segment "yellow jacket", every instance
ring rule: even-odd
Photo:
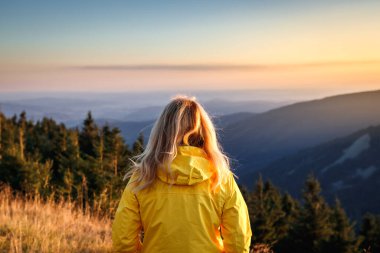
[[[220,252],[235,253],[249,252],[250,240],[252,233],[246,204],[234,179],[232,173],[227,183],[223,184],[218,192],[210,192],[210,163],[204,150],[193,146],[178,146],[178,153],[170,167],[176,177],[173,185],[169,184],[171,179],[161,170],[157,171],[157,180],[148,188],[135,193],[130,183],[125,188],[114,219],[112,230],[113,247],[115,252],[141,252],[154,253],[158,252],[177,253],[204,253]],[[140,230],[144,231],[143,243],[140,239]]]

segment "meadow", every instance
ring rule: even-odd
[[[111,252],[112,248],[111,233],[111,220],[107,217],[101,217],[86,210],[81,209],[72,202],[68,201],[60,201],[56,202],[51,199],[43,200],[37,196],[31,197],[27,197],[12,193],[10,187],[3,187],[0,192],[0,252],[9,252],[13,253],[32,252],[46,253],[51,252]]]

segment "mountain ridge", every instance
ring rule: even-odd
[[[226,151],[234,160],[238,160],[237,170],[237,174],[241,176],[253,171],[261,169],[273,161],[282,157],[293,153],[304,148],[313,146],[338,137],[342,137],[352,132],[373,125],[380,125],[380,90],[345,94],[308,101],[301,102],[268,111],[227,126],[222,133],[222,143]]]
[[[380,125],[365,128],[350,134],[344,137],[339,138],[299,151],[295,154],[284,157],[273,162],[265,168],[251,174],[251,178],[256,179],[261,175],[263,178],[268,179],[281,189],[288,192],[297,197],[301,196],[302,182],[306,179],[309,174],[313,174],[320,181],[324,194],[329,201],[333,202],[336,196],[340,199],[351,216],[359,217],[366,212],[380,212],[380,177]],[[371,201],[367,201],[370,195]]]

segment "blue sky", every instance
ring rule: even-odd
[[[140,87],[169,89],[180,86],[202,88],[206,84],[213,88],[234,86],[238,88],[295,88],[335,86],[355,89],[359,83],[370,89],[378,87],[380,78],[377,71],[380,54],[378,47],[380,43],[380,1],[346,1],[110,1],[0,1],[0,57],[0,91],[51,90],[78,90],[78,83],[83,90],[117,90],[142,89]],[[286,66],[309,66],[313,64],[326,66],[315,68],[284,72]],[[217,67],[207,75],[200,70],[184,73],[193,66]],[[235,66],[258,66],[276,71],[263,71],[250,67],[236,70]],[[346,80],[345,71],[355,75]],[[136,66],[143,66],[144,71],[136,70]],[[306,81],[315,75],[316,81]],[[156,66],[167,66],[161,70]],[[233,66],[224,69],[219,66]],[[342,63],[338,70],[337,63]]]

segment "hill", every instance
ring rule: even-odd
[[[259,173],[266,179],[270,179],[277,186],[295,196],[300,196],[301,192],[302,183],[311,172],[320,180],[324,195],[331,202],[337,197],[341,200],[343,205],[351,216],[359,217],[368,212],[379,213],[380,207],[380,126],[366,128],[356,132],[345,137],[336,139],[307,149],[302,150],[295,154],[278,160],[251,176],[257,178]]]
[[[341,95],[289,105],[250,117],[235,123],[229,125],[224,129],[222,137],[222,142],[225,149],[233,158],[238,160],[239,164],[237,174],[241,176],[259,170],[275,160],[288,155],[293,154],[299,150],[309,147],[340,137],[369,126],[380,124],[380,91],[365,92]]]

